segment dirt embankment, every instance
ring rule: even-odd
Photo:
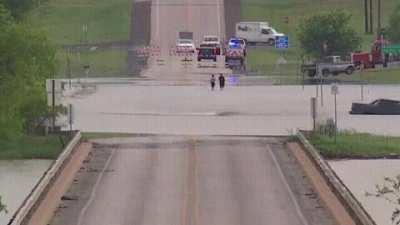
[[[241,20],[241,1],[239,0],[224,0],[225,19],[226,33],[226,37],[229,38],[235,36],[235,24]]]
[[[130,41],[136,45],[148,45],[150,44],[151,34],[151,6],[152,2],[150,1],[145,1],[141,2],[132,2],[131,18]]]
[[[151,7],[152,1],[146,1],[142,2],[132,2],[131,19],[130,40],[131,46],[147,46],[150,44],[151,36]],[[146,66],[147,59],[143,57],[138,57],[137,52],[132,49],[128,50],[127,64],[128,66],[128,72],[132,74],[139,74],[141,70]]]

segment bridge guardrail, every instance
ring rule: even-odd
[[[80,143],[82,137],[81,132],[77,132],[74,137],[65,148],[63,151],[50,167],[43,175],[27,197],[25,199],[22,204],[14,214],[10,221],[9,221],[8,225],[21,225],[32,211],[37,203],[48,187],[53,179],[54,179],[65,162],[69,157],[73,151],[76,146]]]
[[[308,140],[305,136],[302,131],[298,130],[296,135],[306,151],[306,154],[310,157],[311,161],[315,164],[327,182],[330,188],[335,195],[344,206],[356,223],[358,225],[376,225],[375,221],[369,215],[351,192],[348,189],[329,165],[323,158],[315,148]]]

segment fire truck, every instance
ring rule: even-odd
[[[353,53],[351,55],[351,61],[357,68],[361,68],[361,67],[366,69],[371,68],[375,68],[376,65],[382,65],[386,67],[388,62],[395,61],[400,61],[400,45],[391,44],[386,40],[381,38],[374,41],[371,48],[371,52],[367,52]]]
[[[235,42],[231,39],[228,44],[225,55],[225,63],[228,68],[235,69],[240,69],[245,70],[246,68],[245,64],[246,50],[246,46],[241,44],[239,43],[241,42]]]
[[[243,49],[236,49],[228,48],[226,51],[225,58],[225,62],[227,67],[233,69],[241,69],[245,70],[245,57]]]

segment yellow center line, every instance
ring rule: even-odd
[[[197,165],[196,167],[197,162],[196,149],[195,150],[196,140],[191,138],[188,142],[189,142],[189,147],[185,153],[185,159],[186,163],[183,193],[183,201],[181,211],[181,225],[197,225],[199,217],[198,212],[197,186]]]

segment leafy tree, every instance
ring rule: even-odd
[[[0,0],[1,4],[2,2],[6,8],[10,11],[12,16],[18,20],[24,18],[24,15],[31,9],[38,4],[39,0]]]
[[[366,192],[366,196],[372,196],[383,199],[392,204],[395,208],[392,214],[391,221],[392,219],[393,224],[398,225],[400,225],[400,175],[398,175],[398,176],[394,178],[386,177],[385,180],[384,184],[380,185],[376,185],[376,191],[373,193]]]
[[[47,114],[45,86],[45,79],[51,76],[55,70],[55,50],[45,36],[33,30],[22,24],[15,24],[7,12],[0,6],[0,38],[0,138],[10,138],[17,137],[32,126],[36,119]]]
[[[350,26],[351,15],[343,11],[335,10],[336,11],[324,12],[315,14],[303,20],[300,24],[298,31],[298,37],[303,50],[306,55],[316,58],[321,58],[330,55],[345,55],[354,50],[358,49],[361,44],[361,38],[354,29]]]
[[[389,38],[391,41],[396,43],[400,42],[400,3],[394,10],[390,16],[388,29],[387,30],[387,34]]]
[[[7,211],[6,207],[2,202],[2,198],[0,195],[0,214],[3,212],[7,213]]]

